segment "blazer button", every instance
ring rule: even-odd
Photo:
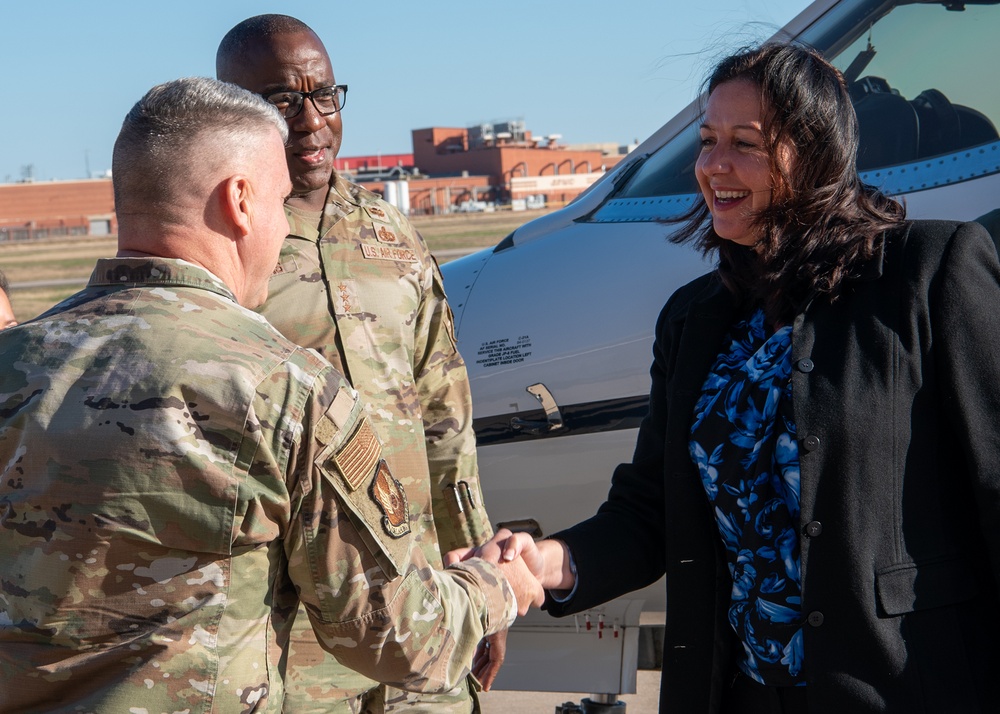
[[[807,451],[812,451],[816,449],[820,446],[820,438],[814,435],[810,435],[805,437],[803,441],[803,445]]]
[[[807,358],[803,358],[797,362],[797,367],[801,372],[806,373],[811,372],[814,368],[814,363],[811,359]]]
[[[822,524],[818,521],[812,521],[807,523],[804,529],[805,534],[810,537],[816,537],[821,535],[823,529]]]
[[[821,627],[824,621],[824,616],[822,612],[814,611],[808,614],[807,620],[808,624],[814,627]]]

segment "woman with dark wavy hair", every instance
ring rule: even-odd
[[[858,127],[842,75],[816,52],[788,44],[769,44],[726,57],[709,79],[696,172],[703,199],[674,240],[690,240],[719,259],[717,269],[678,290],[665,305],[656,327],[649,416],[643,422],[632,462],[617,467],[608,499],[593,518],[535,544],[527,535],[502,532],[483,553],[509,559],[521,554],[550,593],[546,607],[557,616],[579,612],[667,576],[667,607],[660,712],[758,713],[996,712],[995,677],[1000,668],[1000,431],[1000,262],[990,236],[976,223],[905,220],[902,206],[861,181],[855,167]]]
[[[707,80],[708,112],[713,106],[734,108],[732,97],[749,101],[745,109],[759,115],[754,126],[736,133],[735,157],[751,156],[766,185],[756,197],[757,204],[717,198],[712,189],[713,176],[718,181],[718,167],[712,165],[715,139],[711,126],[702,126],[702,152],[695,171],[705,200],[692,208],[688,225],[671,239],[681,243],[697,235],[697,245],[707,253],[718,251],[718,274],[730,293],[763,305],[772,319],[790,318],[803,299],[817,293],[835,299],[842,284],[854,269],[874,257],[884,232],[901,224],[904,214],[902,206],[861,181],[856,168],[858,124],[843,77],[817,53],[796,46],[772,44],[726,57]],[[752,228],[752,239],[734,240],[717,232],[713,218],[720,217],[720,231],[732,222],[734,210],[742,228]],[[725,84],[722,95],[715,94]]]

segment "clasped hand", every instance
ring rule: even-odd
[[[544,570],[544,559],[532,538],[527,533],[513,533],[506,529],[500,529],[491,540],[477,547],[457,549],[445,554],[444,561],[446,566],[474,557],[498,565],[510,584],[516,595],[519,615],[526,615],[530,606],[540,607],[544,599],[544,590],[540,578]]]
[[[571,589],[576,582],[569,566],[570,560],[568,548],[561,541],[555,540],[534,541],[527,533],[513,533],[506,529],[500,529],[491,540],[478,547],[453,550],[445,555],[444,562],[448,565],[470,558],[477,557],[498,565],[510,584],[517,598],[519,615],[525,615],[531,605],[539,607],[544,603],[544,589]],[[477,650],[473,665],[473,672],[482,682],[485,690],[489,690],[502,664],[505,650],[504,639],[494,635],[498,641],[490,644],[484,641]]]

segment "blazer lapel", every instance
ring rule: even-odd
[[[709,368],[717,356],[735,315],[736,306],[732,297],[718,281],[713,281],[703,294],[693,302],[683,322],[674,375],[671,381],[671,411],[675,416],[689,421]]]

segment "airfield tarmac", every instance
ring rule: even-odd
[[[579,704],[582,699],[591,695],[578,693],[505,691],[495,690],[481,694],[482,714],[554,714],[556,706],[569,702]],[[626,703],[626,714],[656,714],[658,706],[660,675],[660,670],[639,670],[637,674],[637,693],[621,695],[620,700]]]

